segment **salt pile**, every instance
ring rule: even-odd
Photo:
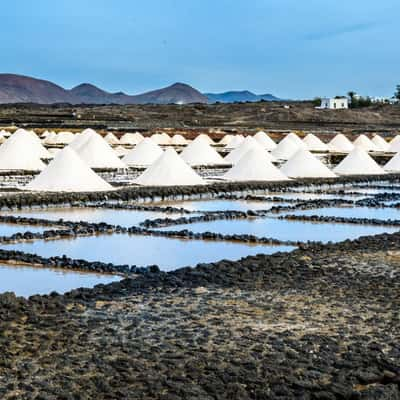
[[[220,140],[219,144],[226,145],[228,145],[231,141],[233,137],[233,135],[228,134],[226,135]]]
[[[175,134],[172,138],[170,142],[172,145],[181,146],[186,145],[188,143],[186,139],[182,135],[178,134]]]
[[[304,146],[303,142],[298,135],[292,132],[291,132],[285,136],[287,137],[285,138],[289,138],[291,139],[301,147],[305,147]]]
[[[187,164],[179,156],[174,149],[169,148],[148,168],[134,182],[140,185],[151,186],[166,186],[189,185],[196,185],[205,184],[204,180]]]
[[[123,145],[136,145],[140,143],[144,138],[143,135],[138,132],[134,133],[126,133],[120,138],[119,142]]]
[[[325,152],[329,150],[328,145],[321,141],[318,137],[311,133],[310,132],[303,140],[303,142],[308,150],[318,152]]]
[[[388,172],[400,172],[400,153],[398,153],[394,156],[384,165],[383,169]]]
[[[41,141],[34,131],[27,131],[23,129],[19,129],[6,141],[11,143],[14,140],[20,140],[20,143],[24,142],[25,144],[30,143],[32,147],[32,151],[40,157],[40,158],[45,159],[51,158],[51,156],[45,147],[43,146]]]
[[[116,145],[120,143],[117,137],[111,132],[108,132],[104,138],[107,143],[111,145]]]
[[[236,164],[249,150],[254,149],[260,149],[264,151],[265,155],[265,157],[269,158],[270,161],[273,161],[273,159],[266,150],[264,150],[261,146],[253,137],[249,136],[244,139],[244,140],[241,144],[229,153],[224,159],[225,163],[230,164]]]
[[[170,143],[170,138],[169,136],[165,134],[156,133],[151,136],[151,141],[152,139],[154,143],[160,145],[169,145]]]
[[[90,168],[105,169],[113,169],[126,168],[126,165],[121,161],[107,142],[99,135],[96,132],[95,134],[91,134],[89,138],[80,146],[76,150],[79,157],[88,164]]]
[[[230,149],[234,149],[238,147],[245,139],[243,135],[239,134],[240,135],[233,135],[231,139],[227,145],[225,146]]]
[[[379,135],[376,134],[372,139],[371,141],[372,141],[379,151],[383,151],[384,152],[388,151],[388,150],[390,146],[388,142],[386,142],[386,140]]]
[[[300,148],[304,148],[305,145],[301,142],[301,146],[290,137],[288,136],[287,136],[281,140],[277,146],[271,153],[272,156],[279,160],[287,160],[293,156]]]
[[[64,131],[57,134],[57,143],[60,144],[68,144],[72,142],[75,138],[74,134],[72,132],[68,132]]]
[[[24,188],[29,190],[38,191],[71,192],[87,192],[113,190],[112,186],[110,185],[94,172],[90,168],[71,148],[67,147],[58,152],[54,158],[47,167]]]
[[[184,149],[180,155],[183,160],[188,164],[192,166],[209,165],[214,165],[225,164],[224,160],[218,152],[203,140],[194,140]]]
[[[30,132],[23,129],[18,129],[14,134],[9,137],[3,146],[7,145],[8,146],[12,146],[10,145],[16,146],[20,145],[21,146],[31,146],[31,152],[36,156],[43,159],[47,159],[52,158],[50,154],[47,150],[42,144],[40,140],[35,133]]]
[[[391,140],[390,145],[387,151],[390,152],[396,153],[400,152],[400,135],[397,135]]]
[[[270,138],[268,134],[263,131],[259,131],[254,135],[254,139],[265,149],[268,150],[272,150],[276,148],[277,146],[277,144]]]
[[[115,146],[114,150],[118,157],[122,157],[128,154],[129,152],[129,150],[120,145],[116,147]]]
[[[47,144],[64,145],[69,144],[73,142],[75,138],[75,135],[71,132],[65,131],[63,131],[51,136],[50,140],[46,142]]]
[[[49,134],[43,139],[43,143],[49,145],[53,144],[54,140],[56,140],[57,134],[53,131],[47,133]]]
[[[193,140],[196,141],[203,141],[208,144],[211,145],[215,144],[213,140],[206,134],[203,134],[203,133],[199,135]]]
[[[369,175],[384,174],[385,172],[370,156],[367,152],[360,147],[356,146],[333,170],[333,171],[339,175]]]
[[[332,178],[336,175],[315,156],[305,149],[299,149],[281,168],[281,172],[289,177],[294,178]]]
[[[148,166],[152,164],[162,155],[163,151],[151,138],[145,138],[122,159],[123,162],[130,166],[137,166],[139,167]]]
[[[378,151],[378,149],[377,147],[366,135],[362,134],[357,137],[357,138],[353,143],[354,146],[356,146],[360,147],[367,152],[372,151]]]
[[[266,155],[267,154],[264,149],[258,148],[253,148],[245,153],[245,155],[228,171],[221,178],[234,181],[281,181],[289,179],[272,164]]]
[[[328,144],[330,151],[343,153],[347,153],[351,152],[354,148],[354,146],[348,138],[342,134],[337,134]]]
[[[82,146],[89,138],[96,135],[99,136],[96,131],[90,128],[88,128],[78,134],[76,134],[74,139],[69,145],[72,149],[76,150]]]
[[[60,150],[61,152],[61,148],[49,148],[48,150],[51,155],[53,156],[59,152]]]
[[[20,129],[9,138],[0,147],[0,170],[22,170],[35,171],[42,170],[45,166],[41,159],[44,153],[48,159],[52,157],[48,151],[39,143],[33,138],[31,134],[24,130]]]

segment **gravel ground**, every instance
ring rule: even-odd
[[[305,247],[288,254],[248,257],[237,262],[223,261],[168,273],[152,273],[93,289],[75,290],[66,295],[35,296],[27,300],[8,294],[0,295],[0,399],[346,399],[400,399],[400,268],[400,233],[366,238],[333,245]]]

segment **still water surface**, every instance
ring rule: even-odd
[[[126,227],[136,226],[141,222],[147,219],[166,218],[178,218],[182,216],[182,214],[169,214],[161,212],[155,212],[117,209],[119,210],[103,208],[82,208],[76,207],[74,208],[50,208],[41,210],[35,209],[31,209],[8,212],[6,213],[16,216],[35,218],[40,218],[55,221],[62,219],[75,222],[83,221],[96,223],[103,222],[114,225],[118,225]]]
[[[347,239],[352,239],[366,235],[371,235],[386,232],[396,232],[399,228],[367,225],[359,225],[328,223],[319,223],[296,221],[281,220],[274,218],[257,218],[259,219],[236,220],[228,220],[204,222],[182,225],[178,225],[159,229],[164,231],[173,230],[187,229],[197,233],[207,231],[225,234],[249,234],[261,237],[268,237],[281,240],[300,241],[319,241],[326,242],[331,241],[335,242]]]
[[[164,206],[166,205],[176,207],[181,207],[191,211],[227,211],[233,210],[237,211],[258,210],[267,210],[275,206],[280,205],[289,205],[286,203],[275,202],[265,201],[257,201],[235,200],[215,200],[211,199],[209,200],[200,200],[172,201],[161,203],[157,203],[157,205]]]
[[[100,283],[105,284],[120,280],[120,277],[111,275],[105,275],[90,273],[82,273],[74,271],[66,271],[57,269],[41,268],[37,268],[26,266],[12,266],[0,264],[0,293],[7,292],[13,292],[17,295],[27,297],[36,294],[48,294],[54,291],[62,293],[81,287],[92,287]]]
[[[373,219],[373,218],[385,220],[391,219],[393,220],[400,219],[400,210],[393,208],[383,208],[361,207],[326,207],[322,208],[309,210],[301,210],[290,212],[288,214],[301,215],[306,215],[308,216],[313,215],[333,217],[358,218],[364,218]]]
[[[49,229],[56,229],[53,227],[31,226],[29,225],[16,224],[1,223],[0,226],[0,236],[10,236],[17,233],[30,232],[36,233],[38,232],[42,232]]]
[[[34,253],[45,257],[65,255],[75,259],[85,259],[91,261],[99,261],[117,264],[125,264],[141,266],[156,264],[164,271],[172,270],[185,266],[193,266],[199,263],[205,263],[218,261],[222,259],[236,260],[249,255],[262,254],[269,254],[279,251],[290,251],[294,247],[282,246],[254,245],[241,243],[194,240],[184,240],[169,238],[124,234],[100,235],[99,236],[81,237],[72,240],[40,241],[3,246],[7,249],[19,250],[30,253]]]

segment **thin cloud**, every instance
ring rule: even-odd
[[[305,40],[322,40],[353,33],[367,31],[375,27],[378,24],[374,22],[372,23],[365,23],[355,24],[335,29],[328,29],[323,31],[311,33],[305,36]]]

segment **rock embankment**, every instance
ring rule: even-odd
[[[336,244],[305,246],[288,254],[258,255],[235,262],[225,260],[169,273],[153,272],[92,289],[77,289],[65,295],[34,296],[26,300],[7,294],[0,295],[0,398],[9,399],[313,399],[398,399],[400,395],[400,296],[400,233],[361,238]]]

